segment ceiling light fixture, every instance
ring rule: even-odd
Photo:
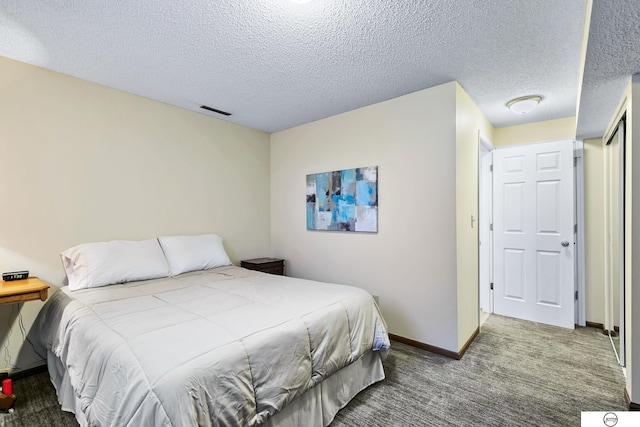
[[[507,103],[507,107],[513,112],[517,114],[526,114],[532,110],[541,102],[542,98],[541,96],[534,95],[532,96],[525,96],[513,99]]]

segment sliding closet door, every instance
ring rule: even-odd
[[[617,129],[604,147],[605,161],[605,183],[606,189],[605,218],[606,223],[605,230],[605,328],[609,333],[616,352],[620,365],[624,366],[625,341],[624,326],[625,243],[625,205],[624,201],[625,187],[625,148],[624,121],[620,122]]]

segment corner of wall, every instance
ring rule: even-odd
[[[455,213],[456,152],[455,143],[456,86],[454,81],[444,84],[275,133],[271,135],[271,241],[273,254],[287,259],[289,273],[295,277],[359,286],[380,297],[380,305],[390,333],[457,353]],[[306,230],[304,205],[300,205],[299,195],[305,195],[305,174],[376,164],[379,168],[379,230],[377,234],[341,233]]]
[[[478,288],[479,277],[478,260],[479,255],[478,250],[479,237],[478,232],[478,149],[479,133],[488,138],[493,138],[494,128],[461,86],[456,81],[456,228],[457,312],[457,351],[462,350],[468,343],[470,338],[477,332],[479,325],[479,311]]]

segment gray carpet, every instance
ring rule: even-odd
[[[580,426],[580,411],[622,411],[626,409],[624,394],[624,378],[618,366],[608,337],[594,328],[579,328],[573,331],[492,315],[483,326],[482,330],[461,361],[457,361],[395,342],[385,364],[386,380],[363,391],[335,417],[332,427],[356,426]],[[0,415],[0,426],[33,427],[77,426],[74,416],[60,410],[49,376],[45,373],[15,381],[14,388],[18,398],[14,414]]]
[[[618,365],[608,337],[592,327],[569,330],[493,315],[485,323],[480,333],[460,362],[394,342],[392,352],[385,363],[386,380],[362,392],[336,416],[332,427],[352,426],[580,426],[580,411],[626,411],[624,395],[624,377]]]

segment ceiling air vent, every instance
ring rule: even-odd
[[[220,110],[204,105],[203,105],[199,107],[202,109],[204,109],[210,111],[226,116],[230,116],[232,114],[221,110]]]

